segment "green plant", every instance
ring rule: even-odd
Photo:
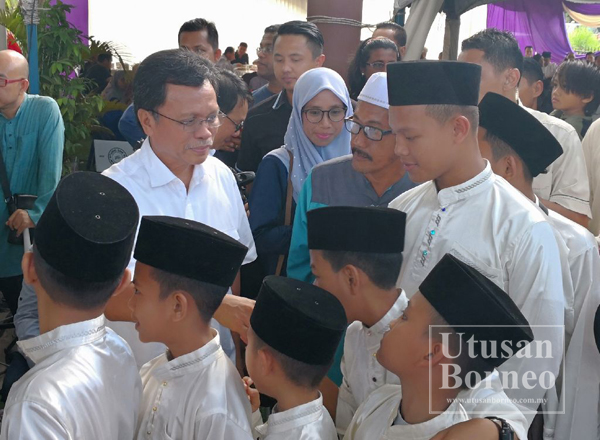
[[[579,26],[570,33],[568,37],[571,45],[574,50],[581,53],[586,52],[595,52],[600,50],[600,43],[597,38],[597,35],[593,33],[591,29],[584,26]]]
[[[52,97],[57,101],[65,124],[65,164],[68,168],[74,156],[88,148],[91,141],[91,129],[98,124],[97,117],[104,107],[102,97],[85,95],[89,80],[77,76],[77,71],[90,56],[90,50],[82,41],[83,34],[67,22],[66,15],[73,7],[58,0],[52,5],[49,0],[43,0],[40,5],[38,32],[38,41],[40,88],[40,94]],[[6,10],[0,16],[0,23],[13,33],[26,54],[27,50],[25,29],[20,7],[15,4],[7,4]]]

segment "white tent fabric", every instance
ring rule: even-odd
[[[412,2],[409,16],[405,26],[408,36],[407,51],[404,60],[418,60],[424,47],[427,36],[436,16],[445,0],[417,0]]]

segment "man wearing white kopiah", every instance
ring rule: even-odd
[[[256,258],[255,246],[241,198],[232,172],[220,161],[210,156],[209,151],[217,129],[221,123],[215,90],[217,86],[216,78],[210,62],[191,52],[177,49],[158,52],[145,59],[141,64],[134,82],[134,102],[141,125],[148,136],[140,150],[105,171],[105,175],[115,180],[128,189],[137,202],[141,215],[165,215],[199,221],[229,235],[249,248],[244,263],[249,263]],[[222,348],[230,358],[234,358],[235,350],[229,329],[239,333],[244,340],[254,302],[235,295],[226,295],[211,324],[220,334]],[[117,322],[110,326],[129,342],[140,366],[164,352],[166,346],[156,343],[142,344],[131,322]],[[113,321],[131,321],[131,313],[127,306],[128,295],[123,295],[123,300],[109,303],[106,316]],[[232,287],[239,289],[239,275]],[[132,271],[136,261],[132,258],[129,266]]]
[[[561,263],[553,231],[538,208],[505,181],[494,175],[488,162],[481,157],[477,141],[479,88],[481,67],[470,63],[438,61],[419,61],[388,64],[388,90],[390,101],[390,125],[396,135],[396,152],[402,159],[412,181],[425,183],[399,196],[389,206],[407,213],[404,261],[398,282],[409,298],[418,290],[418,286],[444,254],[449,253],[468,263],[507,292],[534,329],[536,342],[545,343],[546,351],[540,358],[535,358],[536,353],[514,357],[501,367],[499,372],[516,370],[519,382],[516,386],[505,390],[509,398],[526,400],[513,400],[531,422],[548,388],[552,388],[560,367],[563,351],[563,329],[565,303],[562,290]],[[414,78],[421,78],[416,84]]]

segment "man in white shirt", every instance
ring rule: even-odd
[[[546,51],[542,53],[542,69],[544,73],[544,78],[552,78],[558,67],[557,64],[552,62],[551,59],[551,52],[547,51]]]
[[[586,166],[580,139],[574,128],[570,124],[536,110],[526,109],[534,116],[558,139],[564,152],[562,156],[549,166],[549,168],[534,179],[533,185],[535,193],[546,207],[586,227],[591,217],[589,202],[589,189],[586,171]],[[515,102],[517,101],[517,91],[523,67],[523,57],[516,40],[512,34],[494,29],[486,29],[463,41],[459,61],[475,63],[482,67],[482,76],[479,97],[479,101],[489,92],[495,92]]]
[[[436,61],[388,64],[388,90],[390,101],[390,125],[396,135],[396,152],[401,158],[413,182],[426,182],[396,198],[389,206],[407,213],[404,259],[398,283],[410,299],[429,272],[445,254],[449,253],[468,263],[507,292],[531,324],[549,326],[534,328],[535,338],[550,346],[549,355],[539,359],[514,357],[501,367],[501,371],[517,371],[519,375],[557,377],[563,352],[564,301],[559,253],[553,231],[539,210],[504,180],[494,175],[488,162],[481,157],[477,141],[479,86],[481,79],[481,67],[471,63]],[[510,388],[506,393],[531,422],[546,391],[538,381],[532,389]],[[413,78],[422,78],[417,85]],[[516,399],[528,399],[526,404]]]
[[[62,180],[37,224],[35,244],[32,251],[25,254],[22,263],[25,281],[34,288],[38,299],[40,336],[18,342],[19,348],[36,364],[11,389],[5,407],[0,439],[76,439],[121,440],[132,439],[135,431],[141,396],[141,383],[134,357],[127,343],[106,326],[103,312],[109,297],[123,292],[130,283],[130,273],[125,269],[131,254],[138,221],[138,210],[133,198],[121,185],[97,173],[74,173]]]
[[[249,248],[244,264],[252,261],[257,257],[245,210],[233,174],[223,163],[209,154],[217,128],[222,123],[215,92],[216,79],[211,64],[206,60],[188,51],[168,50],[150,55],[140,66],[134,84],[134,102],[141,125],[148,136],[140,150],[108,169],[104,174],[122,184],[135,198],[140,210],[140,215],[166,215],[199,221],[229,235]],[[254,302],[239,296],[239,275],[233,286],[234,295],[227,295],[215,315],[212,325],[220,332],[222,347],[230,358],[234,358],[235,350],[229,329],[239,333],[244,340]],[[141,344],[132,323],[118,322],[110,325],[130,343],[140,366],[164,351],[164,344]],[[112,320],[126,321],[132,319],[125,297],[108,305],[107,317]],[[129,265],[131,270],[136,263],[133,258]]]
[[[544,429],[550,436],[556,427],[556,438],[583,438],[598,432],[598,409],[600,386],[600,373],[598,369],[600,355],[595,348],[595,340],[583,330],[593,327],[593,316],[589,316],[583,308],[584,303],[595,309],[600,302],[600,258],[594,237],[583,227],[547,209],[540,203],[540,208],[546,213],[548,221],[559,234],[559,239],[566,244],[569,273],[574,289],[574,329],[569,329],[571,338],[567,345],[566,364],[562,366],[564,379],[561,396],[566,413],[545,418]],[[535,204],[540,202],[533,192],[531,178],[544,169],[563,152],[560,145],[540,123],[521,107],[500,95],[489,93],[480,103],[480,118],[479,143],[483,156],[489,160],[495,173],[504,178]],[[560,410],[559,402],[554,402],[555,410]]]

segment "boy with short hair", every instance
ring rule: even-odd
[[[285,277],[269,276],[264,279],[251,319],[251,327],[248,333],[248,345],[246,353],[246,365],[250,376],[259,391],[276,399],[277,403],[266,423],[255,428],[262,440],[337,440],[337,434],[333,421],[324,406],[318,387],[331,365],[337,347],[347,324],[343,306],[333,295],[313,285]]]
[[[533,340],[533,333],[527,321],[509,296],[491,281],[476,270],[450,254],[446,254],[426,277],[400,318],[394,321],[382,341],[376,356],[382,365],[400,377],[402,385],[387,385],[372,393],[359,408],[346,433],[345,439],[351,440],[380,438],[395,439],[429,439],[443,430],[470,419],[458,394],[464,389],[469,389]],[[502,430],[512,430],[505,420],[497,417],[488,417]]]
[[[91,439],[108,440],[133,438],[141,395],[141,384],[135,359],[127,343],[106,326],[103,312],[110,297],[124,291],[129,285],[130,275],[126,268],[132,249],[139,216],[137,205],[125,188],[108,178],[95,173],[82,172],[68,175],[60,183],[37,224],[34,251],[25,253],[22,263],[25,281],[34,288],[38,301],[40,336],[18,342],[20,349],[36,364],[11,389],[4,411],[0,439]]]
[[[554,110],[551,115],[568,122],[575,128],[581,139],[584,137],[592,122],[592,116],[597,109],[600,102],[600,71],[592,64],[579,61],[561,63],[554,75],[552,82],[552,103]]]
[[[358,408],[370,394],[386,384],[401,384],[398,376],[381,365],[375,357],[383,336],[392,322],[400,317],[407,304],[406,294],[394,286],[401,269],[404,244],[406,213],[392,209],[371,207],[327,207],[309,211],[307,215],[308,231],[308,243],[311,259],[311,268],[316,278],[316,284],[332,293],[343,304],[350,324],[346,333],[342,363],[343,380],[337,396],[337,408],[329,408],[336,421],[336,426],[339,434],[344,434]],[[493,376],[485,380],[488,390],[465,391],[462,397],[472,403],[464,405],[468,413],[480,418],[507,413],[507,419],[521,438],[525,438],[527,430],[526,420],[517,407],[507,400],[497,376]],[[504,397],[504,400],[486,401],[492,395]],[[322,387],[322,391],[327,398],[326,389]]]
[[[165,216],[143,216],[133,257],[137,260],[134,280],[135,292],[129,303],[141,342],[163,342],[169,350],[144,365],[141,370],[143,394],[137,439],[159,439],[170,438],[251,439],[250,407],[240,376],[220,345],[218,332],[210,326],[211,318],[234,280],[248,250],[245,246],[223,233],[204,224],[185,219]]]

